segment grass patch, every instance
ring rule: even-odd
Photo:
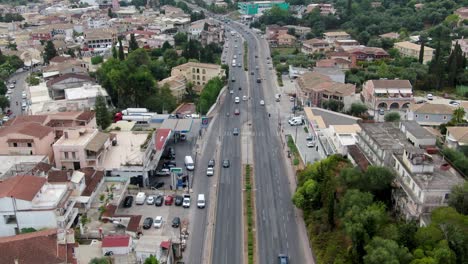
[[[278,84],[281,88],[283,86],[282,75],[280,72],[277,72],[277,76]]]
[[[272,54],[276,52],[280,55],[289,55],[293,54],[296,48],[290,47],[279,47],[277,48],[272,48],[272,52],[271,52]]]
[[[245,71],[248,71],[248,47],[247,42],[244,41],[244,68]]]
[[[245,187],[245,210],[246,214],[247,232],[247,246],[248,260],[248,264],[255,264],[255,234],[254,230],[255,226],[254,207],[253,195],[252,186],[252,178],[251,173],[252,169],[251,169],[250,165],[246,165],[245,170],[244,189]]]
[[[468,86],[460,85],[456,87],[456,94],[461,97],[468,97]]]
[[[287,143],[288,147],[291,152],[293,156],[293,164],[294,166],[298,166],[300,163],[300,155],[297,147],[291,135],[288,135],[287,138]]]
[[[305,125],[304,128],[305,133],[309,133],[309,131],[307,127]]]

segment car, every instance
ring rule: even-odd
[[[164,168],[156,172],[156,175],[159,176],[169,176],[170,174],[170,169],[166,168]]]
[[[208,167],[209,167],[213,168],[215,165],[215,161],[216,160],[213,159],[209,160],[208,165]]]
[[[163,163],[163,168],[167,168],[168,169],[174,167],[176,167],[176,163],[173,161],[167,161]]]
[[[450,101],[449,104],[453,106],[460,106],[460,103],[456,101]]]
[[[380,108],[379,111],[379,115],[384,115],[385,114],[385,110],[382,108]]]
[[[229,93],[232,94],[235,92],[231,89]]]
[[[148,196],[147,200],[146,201],[148,205],[153,205],[155,201],[153,196]]]
[[[114,252],[113,254],[113,251],[108,251],[103,255],[106,256],[113,256]]]
[[[129,196],[125,197],[123,205],[126,208],[130,208],[132,206],[133,200],[133,196]]]
[[[189,208],[190,206],[191,198],[190,200],[190,195],[186,194],[185,194],[183,198],[183,200],[182,207],[185,208]]]
[[[172,221],[172,227],[174,228],[178,228],[180,226],[181,222],[180,218],[178,217],[174,217]]]
[[[224,162],[222,163],[224,168],[229,168],[230,166],[230,161],[226,159],[222,161]]]
[[[235,116],[236,115],[239,115],[240,113],[239,109],[236,108],[234,111]]]
[[[247,96],[244,95],[242,99],[244,101],[246,101],[248,99]]]
[[[164,182],[157,182],[153,184],[152,187],[156,189],[159,189],[163,187],[164,186]]]
[[[239,97],[235,97],[234,103],[235,102],[236,104],[240,103],[240,98]]]
[[[161,195],[158,195],[155,200],[155,206],[162,206],[164,199],[165,198]]]
[[[214,174],[214,168],[212,167],[208,167],[207,170],[207,174],[206,172],[207,176],[213,176]]]
[[[27,104],[24,100],[22,103],[22,110],[25,110],[27,108]]]
[[[15,87],[15,83],[14,85],[13,83],[9,85],[10,90],[11,89],[14,89]]]
[[[254,73],[255,72],[251,71],[251,75],[254,75]]]
[[[149,229],[153,224],[153,219],[150,217],[146,217],[148,218],[145,218],[143,225],[143,229]]]
[[[239,129],[237,128],[233,128],[233,134],[234,136],[238,136],[239,134]]]
[[[161,228],[162,226],[163,220],[162,216],[157,216],[154,220],[154,227],[157,228]]]
[[[258,58],[258,55],[255,55],[255,58]]]
[[[242,90],[242,87],[239,87],[238,90]]]
[[[419,100],[414,103],[418,104],[422,104],[428,102],[425,100]]]
[[[289,99],[292,103],[295,99],[295,97],[290,97]]]
[[[433,100],[434,99],[433,94],[429,94],[431,93],[427,94],[426,98],[429,100]]]
[[[260,100],[260,105],[263,105],[261,106],[265,105],[265,104],[264,100]]]
[[[261,83],[261,79],[259,78],[257,78],[256,82],[259,83]]]
[[[307,141],[306,145],[308,148],[315,147],[315,141],[311,140],[309,141]]]
[[[2,118],[2,122],[4,123],[8,121],[9,119],[10,118],[6,115]]]
[[[7,94],[12,94],[12,90],[10,89],[8,89],[7,92]]]
[[[174,198],[172,195],[168,195],[165,197],[165,201],[164,203],[169,206],[173,204]]]
[[[289,262],[289,257],[287,255],[283,254],[279,254],[278,257],[279,262],[277,263],[282,264],[288,264]]]
[[[174,206],[182,206],[183,200],[183,196],[179,195],[176,195],[174,204],[176,205]]]
[[[242,64],[240,63],[237,64],[238,67],[242,67]]]

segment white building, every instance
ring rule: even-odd
[[[132,250],[132,243],[133,243],[132,239],[130,235],[116,235],[112,236],[105,236],[102,241],[102,252],[103,256],[106,252],[108,252],[112,251],[114,255],[124,255],[129,254]]]
[[[9,178],[0,183],[0,216],[0,236],[10,236],[18,234],[25,228],[33,228],[37,230],[47,228],[70,228],[74,220],[78,214],[78,209],[74,208],[75,202],[68,199],[70,194],[68,187],[64,184],[49,184],[44,177],[22,175]]]

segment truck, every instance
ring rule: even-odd
[[[140,123],[148,123],[151,118],[156,115],[158,114],[156,113],[152,113],[147,110],[149,109],[143,108],[127,108],[127,109],[120,111],[122,112],[117,112],[114,117],[114,122],[117,122],[123,120],[130,121],[134,121]]]
[[[149,112],[148,109],[144,108],[128,108],[126,109],[121,111],[123,115],[129,115],[136,114],[147,113]]]
[[[143,192],[139,192],[136,197],[135,202],[138,205],[143,205],[145,202],[146,198],[146,194]]]

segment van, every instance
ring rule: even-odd
[[[193,160],[191,156],[185,156],[185,160],[184,158],[186,168],[187,170],[192,171],[194,170],[194,164]]]
[[[203,194],[198,194],[197,203],[197,207],[201,209],[204,208],[205,208],[205,195]]]
[[[295,117],[291,117],[293,118],[289,119],[288,123],[293,126],[296,125],[298,125],[303,124],[304,120],[303,122],[303,117],[301,116],[297,116]]]
[[[136,197],[135,202],[135,204],[139,205],[143,205],[145,202],[146,198],[146,194],[143,192],[139,192]]]

